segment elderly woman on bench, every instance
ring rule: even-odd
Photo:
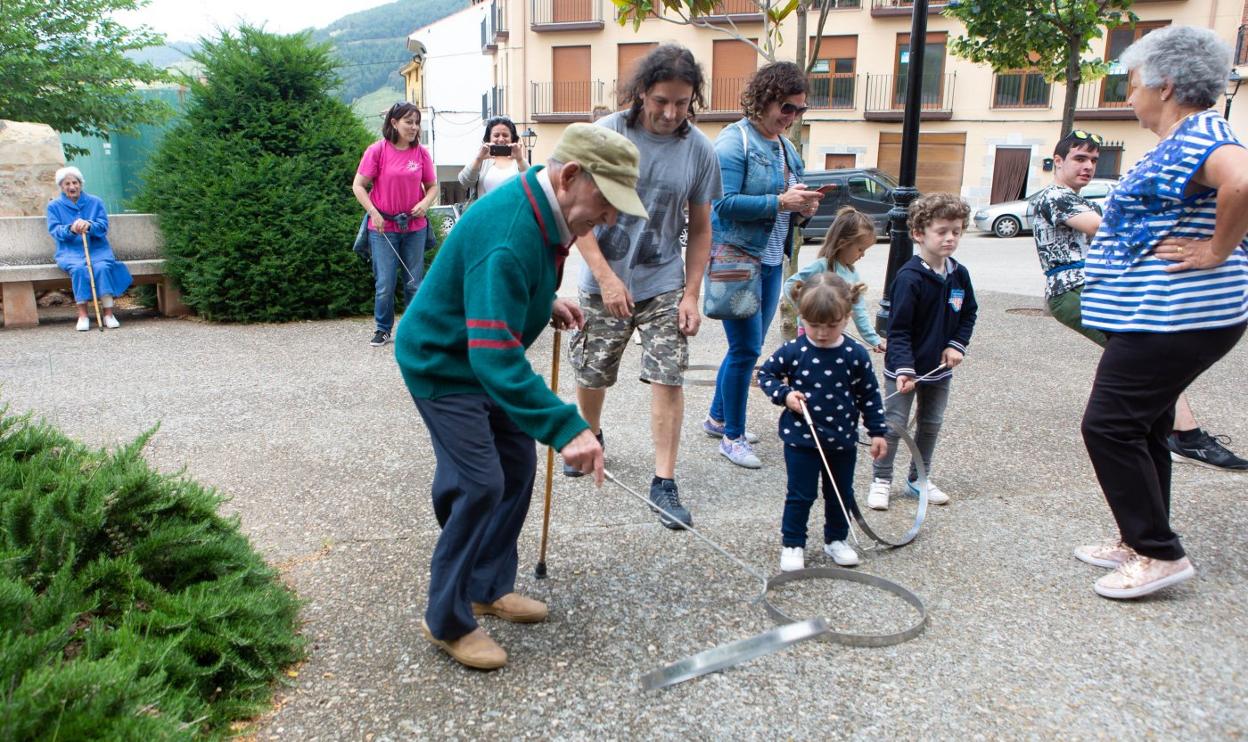
[[[69,275],[78,311],[77,331],[90,330],[88,303],[92,300],[91,271],[94,275],[95,290],[103,310],[103,324],[110,329],[120,325],[113,313],[113,298],[123,293],[132,283],[132,277],[127,268],[115,258],[107,237],[109,221],[102,199],[83,192],[83,175],[76,167],[64,167],[56,172],[55,178],[62,195],[49,203],[46,210],[48,231],[56,242],[55,263]],[[89,245],[91,265],[89,269],[84,248],[84,234]]]

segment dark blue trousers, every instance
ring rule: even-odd
[[[792,446],[785,444],[784,451],[787,474],[787,491],[782,523],[783,547],[806,547],[807,527],[810,510],[818,495],[821,482],[823,487],[825,508],[824,543],[843,541],[848,537],[849,527],[824,468],[817,449]],[[857,510],[853,492],[853,480],[856,461],[856,446],[846,451],[825,451],[846,508],[851,515]]]
[[[518,562],[517,541],[527,514],[535,478],[536,450],[534,439],[521,431],[499,405],[486,395],[461,394],[432,400],[414,399],[430,433],[437,462],[432,488],[432,505],[442,531],[434,550],[430,569],[429,602],[424,616],[431,632],[438,639],[451,642],[477,628],[470,602],[489,603],[514,590]]]

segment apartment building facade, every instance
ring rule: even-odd
[[[548,156],[563,127],[572,121],[590,121],[595,107],[617,108],[616,90],[640,57],[659,43],[672,41],[692,49],[710,80],[706,108],[698,113],[697,125],[713,138],[723,126],[740,117],[739,95],[747,79],[763,61],[752,47],[717,30],[675,24],[656,16],[643,21],[639,29],[619,25],[611,0],[473,0],[487,9],[480,26],[481,51],[492,60],[493,83],[481,93],[482,117],[502,113],[537,132],[534,160]],[[944,0],[932,0],[926,42],[918,185],[923,191],[946,190],[962,194],[974,206],[1016,198],[1033,191],[1051,179],[1045,167],[1059,133],[1065,88],[1024,69],[1002,74],[952,55],[948,44],[963,31],[960,22],[942,15]],[[826,22],[811,77],[810,109],[803,119],[802,153],[809,169],[876,166],[897,174],[913,0],[836,0]],[[1133,8],[1140,21],[1133,27],[1109,28],[1090,53],[1112,62],[1132,42],[1148,31],[1173,24],[1209,27],[1237,48],[1237,65],[1246,61],[1242,31],[1248,5],[1215,0],[1137,0]],[[1156,141],[1154,135],[1140,128],[1126,103],[1126,77],[1116,70],[1105,79],[1080,87],[1075,126],[1101,134],[1108,142],[1098,174],[1110,177],[1121,174]],[[718,26],[734,25],[743,36],[762,31],[762,17],[752,0],[723,0],[723,14],[707,20]],[[785,21],[778,58],[794,60],[796,44],[806,42],[809,56],[814,49],[817,16],[810,14],[808,39],[798,39],[795,17]],[[1248,100],[1232,113],[1233,125],[1248,118]]]

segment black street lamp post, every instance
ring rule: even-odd
[[[532,152],[537,136],[536,132],[529,125],[521,135],[520,135],[526,149],[526,160],[529,165],[532,165]]]
[[[1232,100],[1236,95],[1242,80],[1237,70],[1233,68],[1228,79],[1228,84],[1225,93],[1225,103],[1224,118],[1229,121],[1231,110]]]
[[[890,318],[890,291],[896,272],[913,256],[913,244],[907,224],[908,207],[919,194],[915,186],[922,96],[924,57],[928,11],[928,0],[914,0],[912,23],[909,44],[899,171],[899,186],[894,192],[894,206],[890,212],[890,250],[882,298],[876,320],[877,332],[886,337]]]

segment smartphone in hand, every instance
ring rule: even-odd
[[[826,195],[836,191],[839,187],[834,184],[826,184],[815,189],[819,194]]]
[[[512,153],[512,145],[507,145],[491,144],[489,150],[491,156],[510,156]]]

